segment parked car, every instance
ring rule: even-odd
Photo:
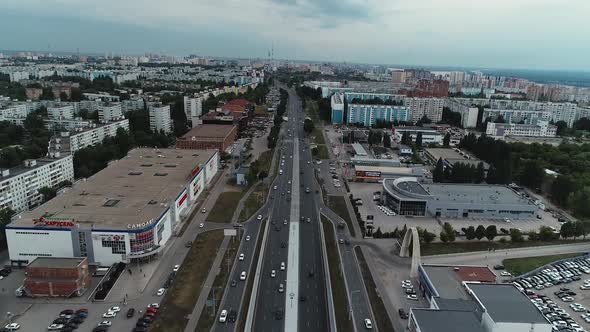
[[[134,316],[135,310],[134,308],[129,308],[126,315],[128,319],[129,318],[132,318]]]

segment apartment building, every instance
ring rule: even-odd
[[[109,103],[103,103],[98,105],[98,117],[100,123],[106,123],[117,120],[121,119],[123,116],[121,103],[107,102]]]
[[[56,105],[51,107],[47,107],[47,111],[49,119],[73,119],[74,117],[74,109],[73,105],[69,104],[64,104],[66,105]]]
[[[195,120],[202,115],[202,102],[200,97],[196,97],[184,96],[184,111],[186,115],[187,120],[193,121],[193,126],[193,128],[196,121],[192,120],[195,119]]]
[[[498,123],[488,122],[485,134],[496,137],[515,136],[538,137],[555,137],[557,133],[557,127],[553,125],[550,125],[548,121],[539,120],[534,124],[503,123]]]
[[[129,131],[129,119],[121,119],[123,120],[116,121],[101,125],[90,124],[90,126],[85,128],[77,128],[71,132],[62,132],[57,136],[52,137],[49,142],[49,152],[69,153],[73,153],[83,148],[102,143],[105,138],[115,136],[119,127]]]
[[[359,124],[365,126],[371,126],[380,121],[389,122],[408,122],[411,117],[411,110],[404,106],[385,105],[375,104],[374,105],[368,104],[348,104],[346,123],[349,124]]]
[[[155,104],[151,104],[149,108],[150,130],[157,132],[163,131],[165,133],[170,133],[172,130],[172,124],[170,114],[170,105]]]
[[[411,111],[411,116],[410,121],[417,122],[425,116],[429,119],[435,122],[441,121],[442,117],[442,113],[444,104],[444,99],[438,98],[423,98],[409,97],[404,99],[404,106],[408,107]]]
[[[477,125],[478,108],[473,105],[469,104],[465,104],[461,102],[455,98],[446,98],[445,101],[445,107],[448,107],[450,111],[460,113],[461,117],[461,125],[465,128],[475,128]]]
[[[14,104],[10,104],[5,107],[0,109],[0,121],[8,121],[18,125],[22,125],[22,123],[28,114],[29,113],[29,109],[25,103],[16,103]]]
[[[335,93],[331,98],[331,123],[334,124],[342,124],[344,121],[344,105],[343,94],[339,93]]]
[[[38,190],[43,187],[56,187],[61,181],[73,181],[74,177],[73,159],[71,154],[64,155],[58,154],[51,154],[52,158],[46,158],[34,160],[25,160],[22,166],[13,167],[13,168],[0,170],[0,208],[10,207],[17,212],[25,211],[31,209],[41,203],[43,198]]]

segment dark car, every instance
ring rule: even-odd
[[[62,311],[61,310],[60,315],[73,315],[74,313],[74,311],[70,309],[67,309]]]
[[[133,332],[147,332],[147,328],[145,327],[135,327],[133,330]]]
[[[413,288],[409,288],[405,290],[405,293],[408,294],[416,294],[416,292]]]
[[[135,309],[133,308],[129,308],[126,315],[128,317],[126,318],[131,318],[133,317],[135,313]]]
[[[150,316],[145,316],[141,318],[141,320],[149,325],[150,324],[153,322],[153,318]]]
[[[229,315],[228,313],[228,318],[227,318],[229,322],[234,323],[236,321],[237,317],[237,312],[234,310],[230,310]]]
[[[79,326],[79,324],[74,323],[76,322],[71,322],[71,321],[66,324],[66,327],[71,328],[73,330],[77,329]]]
[[[93,332],[106,332],[108,331],[108,327],[104,326],[99,326],[95,327],[92,331]]]
[[[80,324],[84,322],[85,318],[81,317],[73,317],[75,318],[71,318],[70,321],[71,322],[78,324]]]
[[[74,329],[70,327],[66,326],[65,326],[61,328],[60,331],[61,332],[72,332]]]
[[[237,285],[237,281],[235,280],[231,280],[230,286],[233,287],[235,287]]]
[[[400,318],[404,319],[408,319],[409,316],[407,312],[405,312],[405,310],[400,308],[398,311]]]
[[[285,248],[286,247],[286,243],[285,242],[281,242],[281,248]]]
[[[492,268],[494,268],[494,270],[503,270],[506,268],[502,265],[496,265]]]
[[[146,327],[146,328],[148,327],[148,323],[144,322],[140,317],[140,320],[136,323],[136,327]]]
[[[282,309],[277,309],[274,314],[275,314],[275,319],[278,320],[282,320],[284,315],[284,314]]]
[[[68,321],[68,319],[64,318],[58,318],[52,321],[53,324],[66,324]]]
[[[308,277],[313,277],[314,275],[314,271],[313,270],[309,270],[308,275]]]

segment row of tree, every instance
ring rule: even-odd
[[[461,162],[453,164],[452,168],[448,166],[445,167],[441,157],[437,162],[435,169],[433,171],[433,182],[440,182],[463,183],[483,183],[486,179],[485,169],[483,162],[479,162],[476,166],[472,164],[461,163]],[[492,171],[488,173],[489,180],[492,184],[494,180],[494,175]]]
[[[274,123],[267,138],[267,145],[269,149],[273,149],[275,147],[278,140],[278,136],[280,131],[280,127],[283,120],[283,115],[285,114],[286,110],[287,103],[289,96],[288,92],[284,89],[280,89],[280,101],[275,114],[274,119]]]

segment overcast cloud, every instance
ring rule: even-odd
[[[264,57],[273,43],[276,58],[392,64],[590,70],[590,46],[588,34],[590,30],[590,0],[268,0],[11,0],[0,0],[0,49],[37,50],[128,53],[163,52],[180,55],[193,54],[236,57]]]

